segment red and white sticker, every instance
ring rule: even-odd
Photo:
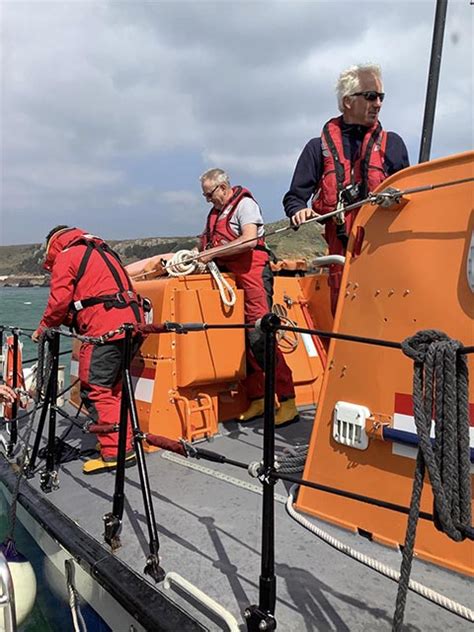
[[[395,393],[395,400],[393,422],[394,429],[410,433],[416,436],[417,433],[414,419],[413,402],[412,396],[407,394]],[[403,444],[394,441],[392,444],[392,453],[401,456],[416,459],[417,449],[418,448]],[[470,403],[469,406],[470,428],[470,447],[474,449],[474,404]],[[434,420],[432,423],[430,435],[434,438]],[[474,467],[471,463],[471,471],[474,471]]]
[[[131,371],[134,390],[136,400],[147,403],[152,403],[153,397],[154,385],[156,372],[154,368],[150,368],[140,367],[136,369],[132,365]]]
[[[132,376],[132,382],[136,399],[142,402],[148,403],[152,403],[155,377],[155,369],[140,367],[136,369],[132,366],[131,372]],[[70,373],[71,377],[77,378],[79,374],[79,362],[76,360],[71,360],[70,369]]]

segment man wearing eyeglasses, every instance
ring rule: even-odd
[[[408,152],[402,139],[397,133],[384,131],[378,119],[384,96],[380,66],[373,64],[364,64],[351,67],[341,73],[336,86],[338,105],[342,115],[327,122],[324,126],[320,137],[311,139],[304,148],[297,162],[289,190],[283,198],[284,210],[294,226],[299,226],[310,218],[332,211],[363,199],[391,174],[409,166]],[[329,254],[345,254],[348,239],[357,211],[342,214],[325,222],[325,238],[328,244]],[[329,283],[331,290],[331,310],[335,313],[342,273],[341,266],[333,265],[329,269]],[[311,197],[313,202],[310,209],[306,206]]]
[[[199,258],[204,264],[214,259],[219,267],[234,274],[237,287],[244,291],[244,304],[245,322],[252,325],[272,309],[273,279],[269,263],[269,254],[264,241],[264,224],[261,211],[249,190],[239,186],[231,186],[228,175],[221,169],[216,168],[206,171],[200,178],[203,197],[212,205],[201,240],[200,249],[205,252]],[[263,375],[264,359],[264,341],[260,329],[247,329],[246,334],[246,342],[247,376],[244,384],[250,403],[249,408],[239,417],[239,421],[249,421],[262,415],[264,411],[264,379]],[[276,359],[276,392],[280,406],[275,415],[275,425],[281,427],[298,420],[298,411],[295,404],[295,393],[291,371],[286,362],[281,351],[277,348]]]

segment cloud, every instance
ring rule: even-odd
[[[197,233],[208,209],[200,196],[198,178],[207,167],[219,165],[230,171],[233,180],[249,185],[271,211],[266,216],[268,221],[282,217],[281,198],[289,184],[297,156],[309,138],[318,135],[325,121],[337,113],[333,86],[340,70],[353,63],[371,60],[382,64],[387,95],[381,119],[387,129],[397,130],[407,142],[413,163],[417,158],[430,53],[434,7],[433,2],[349,2],[253,0],[149,2],[11,1],[2,4],[4,73],[2,79],[2,185],[1,189],[2,239],[4,243],[38,241],[54,222],[76,223],[107,238]],[[462,0],[449,3],[432,156],[454,153],[472,147],[472,9]]]

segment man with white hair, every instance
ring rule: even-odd
[[[324,126],[320,136],[309,141],[298,159],[289,190],[283,198],[284,210],[294,226],[299,226],[310,218],[335,210],[339,203],[345,206],[363,199],[391,174],[409,166],[408,152],[402,138],[395,133],[383,130],[378,117],[385,96],[380,67],[374,64],[363,64],[350,67],[339,75],[336,87],[338,106],[343,115],[329,120]],[[328,220],[325,224],[325,238],[328,244],[330,254],[345,254],[348,239],[357,211]],[[342,274],[341,266],[331,265],[329,271],[329,283],[331,290],[331,308],[334,315]],[[312,201],[311,209],[306,206],[311,197]]]
[[[236,286],[244,291],[244,306],[245,322],[252,325],[272,309],[273,278],[269,263],[269,254],[264,241],[264,223],[260,208],[249,191],[241,186],[231,186],[228,175],[222,169],[214,168],[205,172],[200,179],[203,197],[212,205],[201,240],[200,249],[205,252],[199,259],[204,263],[215,259],[219,266],[235,275]],[[249,408],[239,416],[239,421],[249,421],[262,415],[264,411],[264,342],[262,332],[254,328],[246,330],[246,343],[247,375],[244,386],[250,402]],[[298,411],[295,404],[295,393],[291,371],[281,352],[277,347],[275,387],[280,406],[275,414],[275,425],[281,427],[298,420]]]

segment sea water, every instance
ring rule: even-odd
[[[26,288],[6,287],[0,288],[0,325],[6,325],[35,330],[39,323],[48,299],[49,292],[49,288],[39,287]],[[36,345],[27,336],[22,336],[21,340],[23,343],[23,355],[25,358],[36,354]]]
[[[18,327],[26,332],[20,339],[23,345],[23,359],[27,361],[35,359],[37,355],[37,346],[31,339],[31,334],[37,327],[41,319],[42,314],[46,306],[49,294],[49,288],[43,287],[20,288],[16,287],[0,287],[0,325]],[[65,365],[66,371],[65,381],[67,386],[69,379],[69,358],[67,355],[60,359],[60,365]],[[61,336],[60,343],[60,351],[71,350],[71,343],[69,339]],[[4,335],[8,334],[7,330]]]

